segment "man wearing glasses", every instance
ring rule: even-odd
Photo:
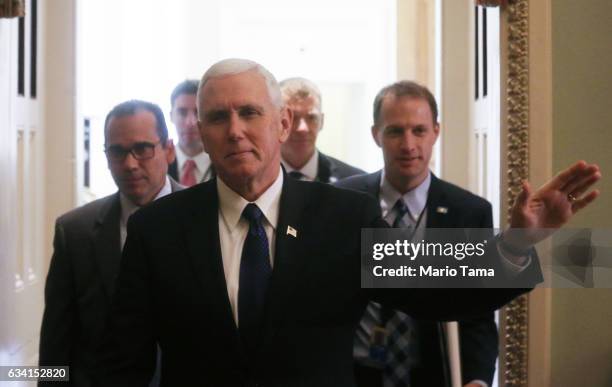
[[[71,211],[58,218],[55,228],[54,249],[45,289],[45,308],[41,331],[39,363],[43,365],[70,366],[70,380],[72,386],[90,386],[93,363],[93,354],[101,339],[114,290],[114,283],[118,273],[121,254],[127,235],[126,226],[128,218],[139,208],[182,187],[167,176],[168,165],[175,160],[175,151],[172,141],[168,139],[168,133],[162,111],[157,105],[144,101],[132,100],[117,105],[107,115],[104,127],[106,155],[109,169],[118,188],[118,192]]]

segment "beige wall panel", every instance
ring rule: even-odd
[[[76,57],[75,53],[76,41],[76,0],[54,0],[54,7],[46,7],[45,24],[46,47],[43,53],[46,62],[44,87],[45,103],[43,119],[45,130],[45,159],[47,167],[45,175],[46,199],[45,205],[46,257],[50,257],[54,222],[58,216],[75,206],[76,202],[76,133]]]
[[[604,177],[597,187],[604,193],[593,206],[576,217],[569,227],[603,227],[612,228],[612,157],[611,103],[612,99],[612,24],[609,19],[612,14],[612,2],[605,0],[593,0],[578,2],[571,0],[554,0],[552,4],[553,82],[553,169],[558,170],[579,159],[597,162],[602,168]],[[563,289],[553,291],[552,314],[552,386],[572,386],[579,385],[596,387],[612,385],[612,303],[612,289],[580,290]]]

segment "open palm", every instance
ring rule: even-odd
[[[602,176],[597,165],[580,161],[558,174],[535,192],[533,192],[528,182],[523,182],[523,188],[516,200],[511,212],[509,242],[514,245],[527,247],[537,243],[549,236],[556,230],[569,221],[574,214],[595,200],[599,194],[599,190],[594,190],[584,195]]]

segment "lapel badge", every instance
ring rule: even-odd
[[[297,230],[290,226],[287,227],[286,235],[290,235],[294,237],[295,238],[297,238]]]
[[[439,206],[438,208],[437,206],[436,212],[442,214],[446,214],[448,213],[448,209],[447,207]]]

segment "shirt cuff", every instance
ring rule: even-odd
[[[508,251],[502,247],[499,238],[496,244],[497,251],[502,258],[501,261],[503,267],[509,272],[515,274],[519,274],[528,267],[531,263],[531,255],[516,255]]]

